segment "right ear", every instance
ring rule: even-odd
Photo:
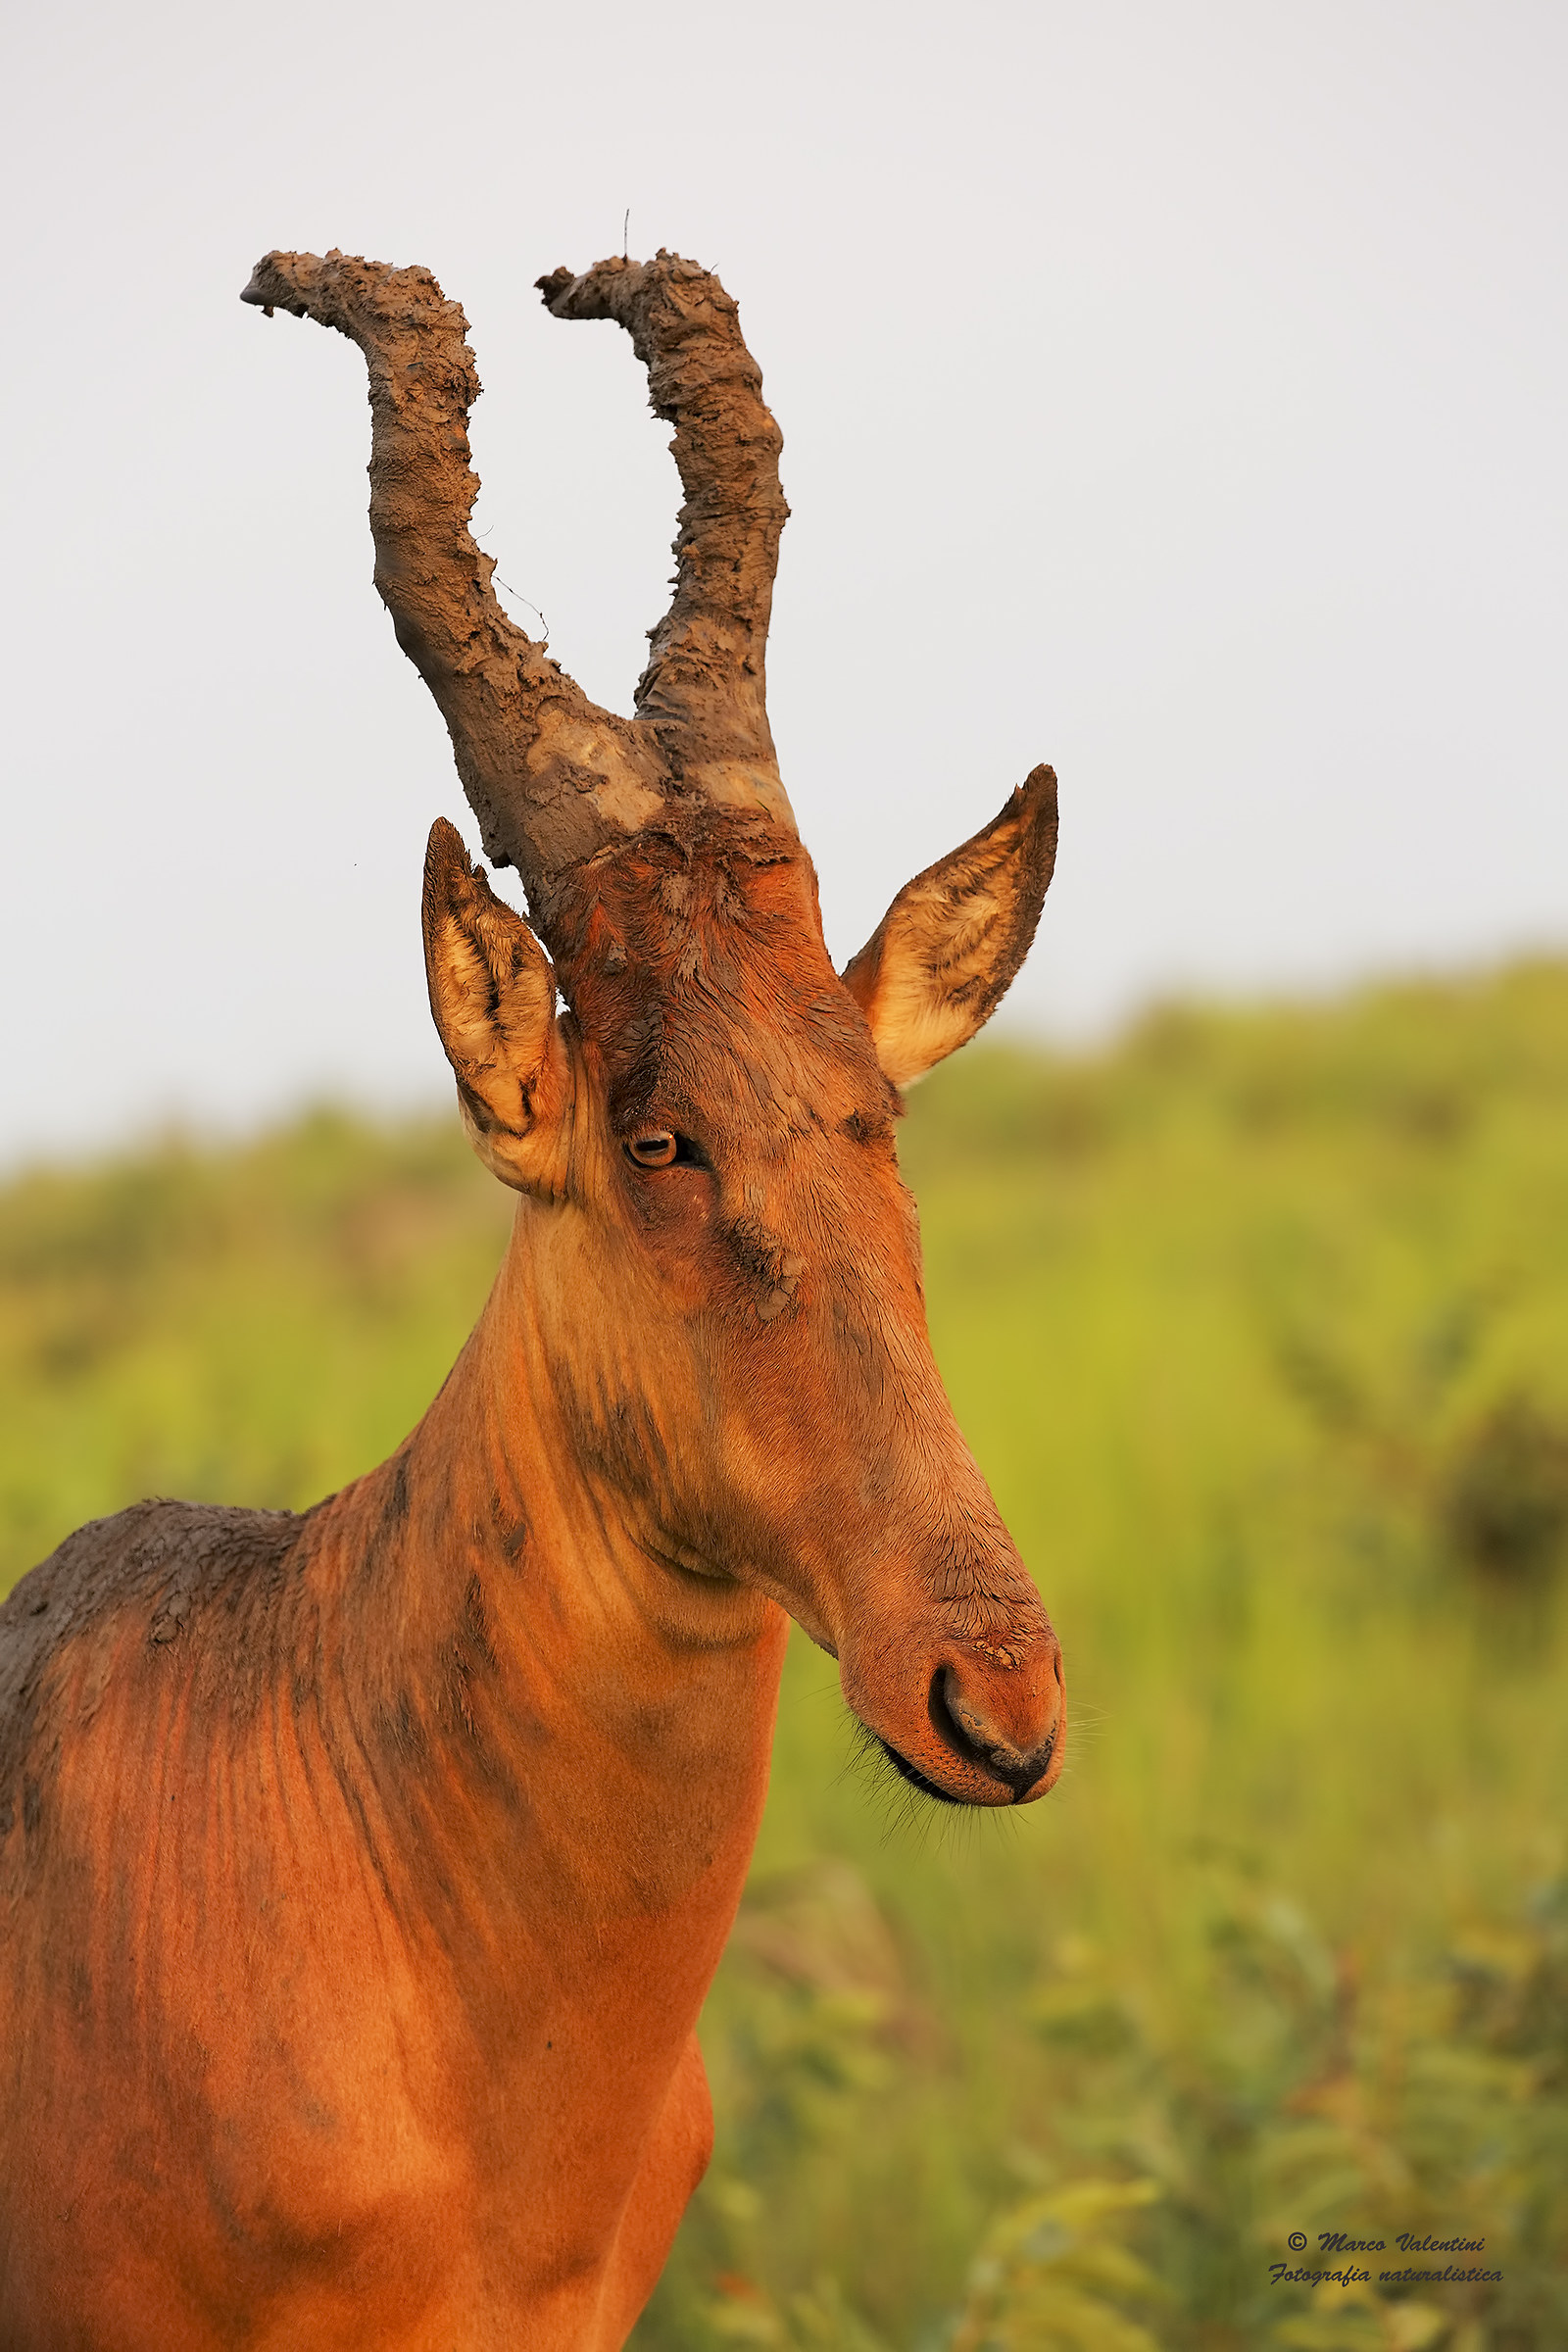
[[[1038,766],[995,818],[968,842],[916,876],[899,893],[872,938],[845,968],[842,978],[866,1018],[884,1076],[904,1089],[970,1039],[990,1017],[1024,959],[1032,942],[1054,869],[1057,835],[1056,779],[1051,767]]]
[[[556,984],[553,966],[526,923],[495,896],[483,868],[470,866],[461,836],[446,819],[437,819],[430,832],[424,867],[422,920],[429,1002],[437,1030],[456,1076],[463,1117],[476,1152],[502,1181],[519,1190],[564,1193],[566,1134],[572,1091],[569,1057],[556,1018]]]

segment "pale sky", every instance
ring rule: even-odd
[[[342,339],[236,299],[259,254],[280,245],[426,263],[466,309],[485,392],[473,418],[483,542],[587,691],[624,710],[665,594],[677,477],[620,330],[554,322],[531,281],[620,249],[675,248],[722,272],[785,434],[786,529],[770,658],[770,705],[786,781],[822,875],[830,945],[848,956],[906,876],[977,828],[1041,758],[1062,780],[1059,874],[1008,1018],[1060,1036],[1099,1034],[1157,995],[1294,991],[1568,945],[1568,760],[1565,757],[1568,15],[1558,0],[1077,0],[1024,5],[473,5],[54,6],[12,16],[0,69],[0,165],[10,237],[4,421],[5,892],[0,1161],[115,1143],[171,1121],[242,1127],[327,1093],[384,1105],[441,1098],[445,1071],[423,1001],[416,906],[424,832],[439,811],[476,842],[440,723],[370,586],[364,363]]]

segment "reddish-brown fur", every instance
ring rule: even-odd
[[[1063,1722],[1056,1639],[953,1419],[926,1340],[915,1215],[896,1170],[893,1083],[983,1020],[1026,948],[1048,873],[1054,808],[1044,770],[986,832],[904,892],[846,985],[824,953],[810,860],[772,808],[682,799],[552,877],[553,965],[440,825],[426,865],[425,929],[432,1002],[477,1148],[520,1196],[512,1243],[484,1316],[425,1419],[391,1460],[301,1517],[147,1502],[74,1535],[0,1609],[0,2347],[162,2352],[213,2347],[512,2346],[612,2352],[635,2321],[707,2157],[711,2127],[694,2025],[738,1900],[761,1806],[788,1612],[839,1659],[847,1700],[910,1779],[957,1803],[1035,1798],[1060,1771]]]

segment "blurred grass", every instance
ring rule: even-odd
[[[913,1094],[901,1149],[921,1203],[933,1334],[956,1408],[1063,1634],[1073,1719],[1068,1774],[1048,1803],[1006,1821],[922,1814],[853,1767],[830,1663],[800,1643],[788,1668],[772,1793],[746,1907],[704,2021],[719,2147],[636,2342],[642,2352],[755,2344],[862,2352],[1219,2352],[1238,2347],[1546,2352],[1568,2346],[1568,1725],[1562,1588],[1568,1537],[1568,966],[1538,961],[1480,981],[1386,989],[1326,1007],[1229,1013],[1167,1009],[1093,1062],[977,1047]],[[149,1491],[297,1505],[380,1457],[418,1416],[477,1311],[498,1256],[509,1205],[447,1124],[381,1133],[324,1113],[242,1151],[165,1150],[94,1169],[33,1174],[0,1193],[0,1585],[78,1521]],[[1489,2284],[1377,2283],[1400,2233],[1485,2239]],[[1271,2263],[1344,2268],[1317,2247],[1326,2230],[1387,2241],[1364,2285],[1272,2280]]]

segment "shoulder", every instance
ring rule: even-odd
[[[289,1560],[312,1515],[152,1499],[82,1526],[23,1579],[0,1607],[0,1753],[30,1712],[51,1663],[98,1636],[134,1634],[154,1648],[176,1641],[191,1616],[226,1594],[236,1606],[283,1581]]]

